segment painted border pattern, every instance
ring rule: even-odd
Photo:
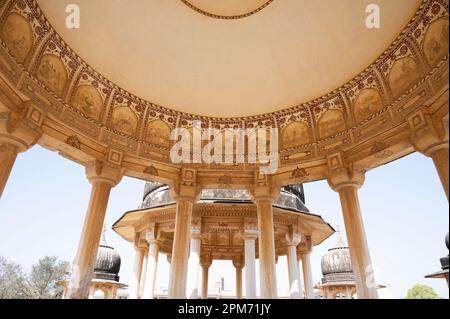
[[[267,1],[259,7],[247,13],[242,14],[238,15],[219,15],[205,11],[199,8],[191,3],[187,0],[182,0],[180,1],[186,5],[186,6],[199,13],[210,18],[226,20],[233,20],[246,18],[255,14],[259,12],[271,4],[274,0],[269,0]]]

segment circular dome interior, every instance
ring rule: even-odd
[[[91,66],[119,86],[144,99],[171,109],[199,115],[219,117],[237,117],[264,114],[297,105],[319,97],[339,87],[360,73],[378,58],[396,38],[414,15],[420,4],[421,0],[379,0],[382,27],[378,29],[367,29],[365,22],[367,17],[366,8],[372,1],[364,0],[330,0],[326,1],[304,0],[274,0],[262,9],[244,18],[236,19],[217,19],[204,15],[193,7],[219,15],[238,15],[251,12],[265,4],[264,0],[240,1],[235,0],[219,1],[196,0],[186,1],[135,0],[131,1],[114,0],[76,1],[80,7],[81,29],[68,29],[65,25],[65,7],[73,1],[65,0],[37,0],[38,4],[52,25],[67,43]]]

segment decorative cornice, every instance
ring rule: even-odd
[[[201,119],[220,129],[236,126],[242,128],[278,126],[281,133],[281,166],[298,166],[298,161],[308,161],[318,158],[322,159],[330,154],[367,140],[404,122],[417,107],[430,101],[436,93],[448,88],[448,52],[429,62],[423,44],[432,24],[438,22],[448,23],[448,0],[424,0],[416,14],[395,41],[375,62],[353,79],[332,92],[312,101],[271,113],[251,117],[231,118],[212,118],[175,111],[144,100],[122,89],[98,73],[77,55],[54,30],[39,8],[35,0],[6,1],[0,15],[0,73],[17,90],[32,100],[34,105],[47,115],[74,131],[69,134],[91,139],[131,156],[137,156],[153,162],[169,163],[167,140],[158,135],[177,126],[190,128],[194,119]],[[23,58],[14,55],[11,46],[14,42],[6,37],[12,32],[1,32],[11,14],[21,17],[31,29],[32,42],[28,54]],[[62,76],[67,75],[66,86],[60,90],[52,88],[52,82],[46,83],[37,75],[41,64],[45,62],[44,56],[53,56],[60,60],[63,66]],[[396,94],[390,79],[394,66],[399,61],[409,61],[415,63],[418,76],[411,84],[400,88]],[[101,97],[100,113],[81,109],[74,103],[77,89],[81,86],[93,87]],[[127,106],[136,116],[136,130],[120,130],[114,123],[114,110],[123,105]],[[345,113],[345,125],[329,134],[321,135],[321,118],[330,110]],[[381,102],[369,113],[357,120],[355,106],[362,92],[373,90],[370,97],[378,99],[377,91]],[[285,145],[282,134],[289,133],[290,124],[299,125],[290,133],[303,132],[305,137],[298,145]],[[379,144],[373,151],[379,156],[385,157],[387,153],[379,150]],[[297,171],[291,178],[299,178],[305,172]],[[237,170],[243,167],[227,167],[227,170]],[[309,174],[315,173],[308,169]]]

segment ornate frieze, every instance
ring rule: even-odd
[[[163,163],[169,163],[168,153],[171,143],[168,137],[171,130],[176,127],[192,129],[193,120],[202,120],[202,129],[212,127],[224,130],[231,128],[260,128],[276,127],[280,129],[281,165],[294,165],[299,162],[323,158],[340,150],[348,151],[353,145],[371,139],[403,122],[420,107],[448,85],[448,2],[443,0],[425,0],[414,17],[390,47],[375,62],[349,82],[332,92],[307,103],[287,108],[277,107],[280,111],[274,113],[242,118],[212,118],[182,113],[139,98],[117,86],[94,70],[73,51],[58,35],[46,19],[35,0],[22,0],[5,2],[0,17],[0,71],[17,89],[30,98],[43,113],[55,116],[76,133],[112,147],[128,154]],[[231,171],[244,169],[243,165],[231,166],[225,168]],[[246,169],[256,169],[258,165],[247,165]],[[207,168],[216,169],[222,167],[216,164]]]

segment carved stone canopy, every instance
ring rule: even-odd
[[[277,128],[279,132],[279,168],[269,179],[278,186],[327,179],[329,171],[327,158],[342,151],[344,164],[356,163],[369,170],[404,156],[421,147],[417,134],[431,135],[430,124],[439,127],[438,142],[448,144],[448,0],[420,0],[377,1],[391,26],[375,33],[360,24],[365,13],[359,6],[347,6],[336,0],[332,5],[318,2],[313,7],[291,10],[304,5],[296,0],[275,1],[244,21],[226,21],[232,28],[196,13],[180,1],[136,2],[104,7],[104,1],[89,3],[92,9],[83,11],[83,21],[92,23],[92,28],[82,28],[74,35],[61,18],[69,1],[22,0],[0,2],[0,56],[0,143],[13,141],[25,149],[36,143],[83,165],[106,159],[123,167],[123,172],[128,176],[165,183],[178,183],[183,170],[196,173],[189,183],[212,188],[239,188],[251,186],[260,164],[174,164],[170,158],[170,131],[179,127],[193,133],[195,120],[203,120],[203,130],[211,126],[223,132],[233,128]],[[140,41],[141,32],[131,29],[136,25],[126,21],[142,21],[156,26],[150,30],[193,30],[202,44],[201,55],[190,55],[182,41],[170,41],[160,32],[151,32],[156,41]],[[327,38],[331,35],[324,31],[331,22],[336,32],[346,30],[359,39],[360,50],[347,50],[345,43],[354,47],[352,36]],[[263,5],[263,1],[234,1],[227,1],[229,8],[250,12]],[[284,51],[275,46],[272,52],[284,52],[292,57],[264,59],[265,49],[281,41],[287,46]],[[128,72],[130,63],[136,63],[134,70],[143,71],[145,76],[153,77],[152,90],[148,90],[148,81],[132,79],[140,72]],[[115,10],[138,14],[117,25]],[[275,22],[288,18],[295,27],[278,34],[275,29],[287,24]],[[339,10],[335,17],[349,17],[340,21],[324,19],[322,12]],[[253,79],[251,88],[239,80],[244,68]],[[110,46],[135,48],[132,57],[120,50],[107,50]],[[255,38],[264,50],[241,50],[247,45],[255,45]],[[295,30],[308,30],[305,41],[299,41]],[[192,0],[197,8],[208,7],[210,1]],[[100,10],[109,26],[99,25],[97,17]],[[332,74],[329,85],[323,85],[323,73]],[[138,10],[147,5],[156,6],[162,10]],[[188,77],[178,87],[174,90],[173,81]],[[158,19],[143,17],[149,12],[158,13]],[[167,51],[165,46],[180,46],[184,49]],[[232,59],[233,63],[224,68],[220,61]],[[354,55],[346,64],[340,61],[349,54]],[[168,27],[170,23],[183,24],[184,28]],[[270,73],[281,71],[280,76],[261,76]],[[96,45],[99,37],[105,40],[101,48]],[[118,43],[117,33],[128,35]],[[129,40],[142,48],[124,45]],[[183,63],[199,57],[200,63]],[[158,96],[145,96],[149,92],[159,92]],[[230,38],[232,30],[243,30]],[[331,54],[337,50],[344,50],[345,54]],[[174,69],[156,71],[160,66]],[[226,81],[227,85],[217,85],[217,81]],[[183,19],[168,19],[175,14]],[[299,59],[299,54],[314,54]],[[276,41],[267,41],[267,37],[276,37]],[[298,12],[309,19],[299,19]],[[297,74],[304,67],[310,71]],[[121,73],[113,68],[127,68]],[[217,37],[218,32],[229,37]],[[171,60],[161,64],[161,58]],[[121,32],[110,31],[121,27]],[[201,85],[194,89],[190,85]]]
[[[207,203],[197,202],[193,208],[193,214],[201,220],[201,254],[213,259],[226,260],[233,260],[244,254],[244,235],[247,220],[257,220],[256,205],[251,203]],[[176,204],[168,204],[158,207],[141,209],[127,212],[114,224],[113,229],[127,241],[134,242],[135,234],[143,234],[150,225],[157,224],[160,232],[164,234],[164,238],[160,245],[160,252],[170,255],[172,251]],[[275,242],[277,256],[286,255],[287,249],[286,233],[294,226],[300,229],[300,234],[305,236],[301,229],[307,229],[311,234],[312,246],[318,245],[334,233],[334,229],[319,216],[304,212],[298,212],[282,208],[274,207],[274,214]],[[296,249],[300,252],[308,250],[300,244]],[[139,241],[144,249],[148,245],[146,241]],[[258,258],[258,248],[255,254]]]

